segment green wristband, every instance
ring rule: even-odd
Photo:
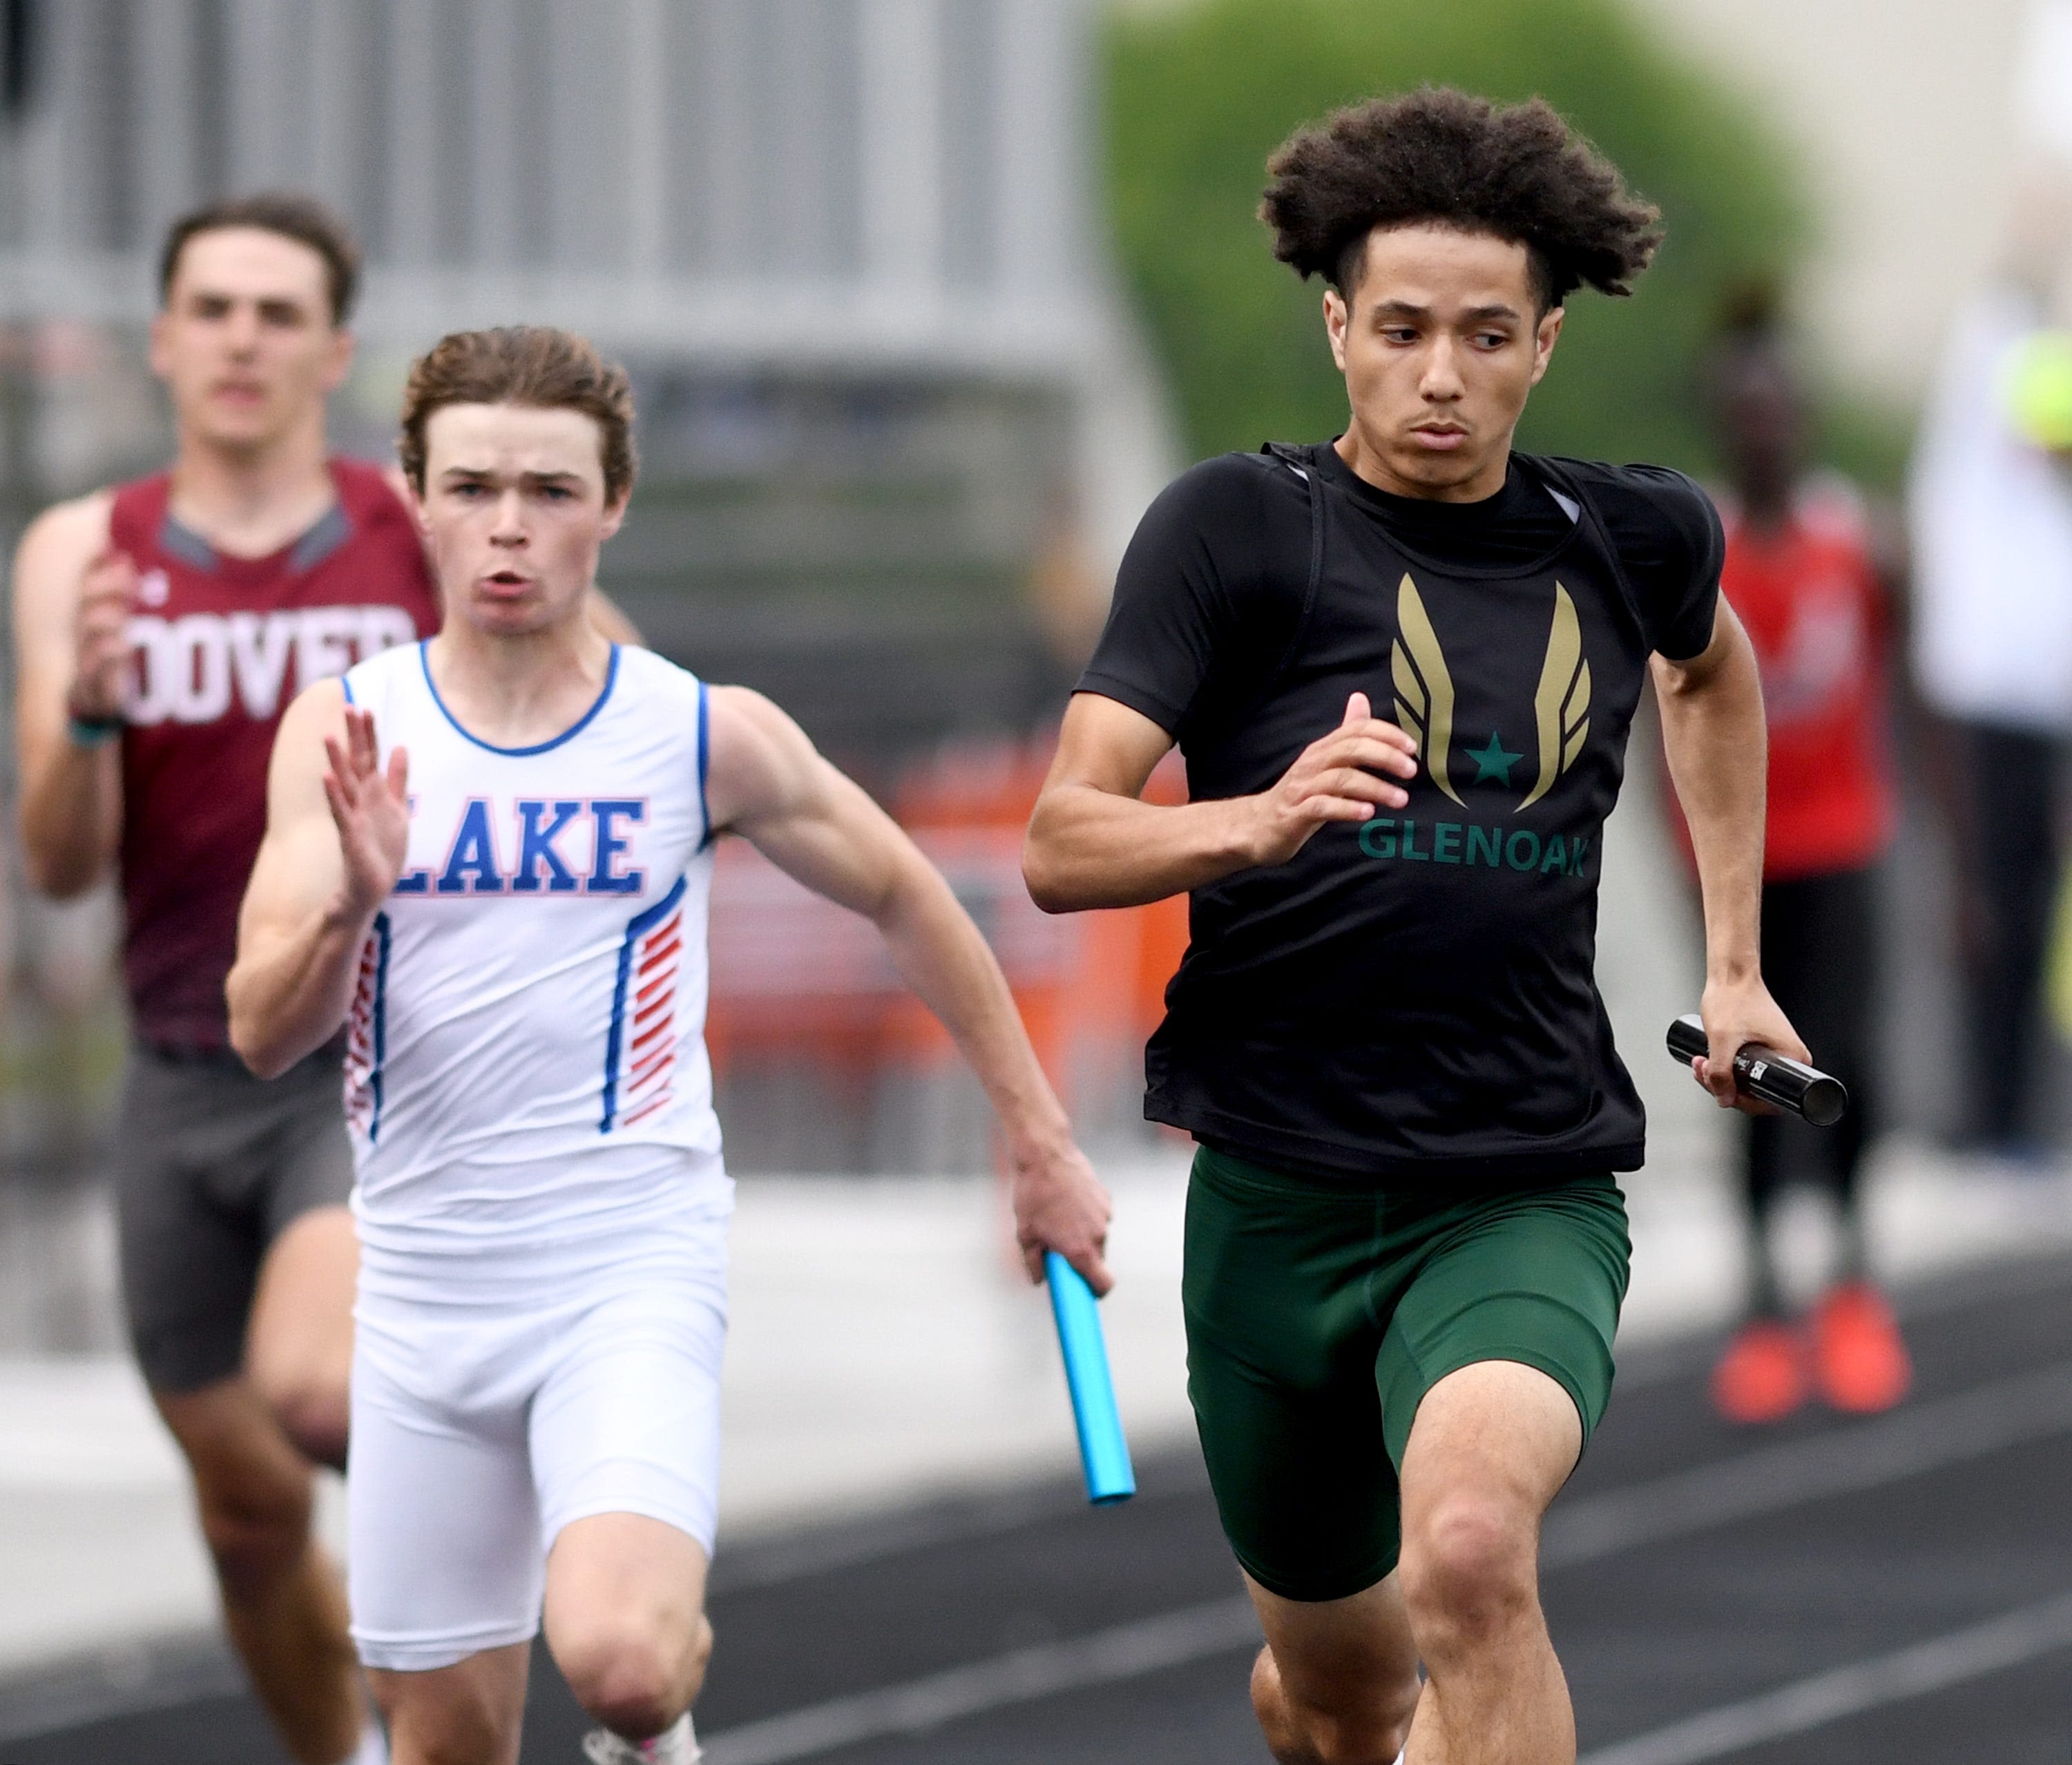
[[[97,747],[120,735],[125,726],[121,718],[104,719],[83,718],[76,714],[68,713],[67,722],[67,737],[73,746],[82,748]]]

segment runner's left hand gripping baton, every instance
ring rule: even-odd
[[[1053,1310],[1071,1394],[1088,1499],[1096,1505],[1126,1501],[1136,1491],[1133,1471],[1115,1397],[1096,1298],[1085,1281],[1058,1252],[1046,1252],[1044,1261]]]
[[[1837,1079],[1761,1044],[1750,1043],[1740,1049],[1733,1065],[1737,1088],[1779,1109],[1797,1114],[1815,1127],[1833,1126],[1846,1112],[1848,1101],[1845,1087]],[[1700,1016],[1688,1013],[1671,1021],[1666,1039],[1669,1052],[1685,1062],[1708,1057],[1709,1043]]]

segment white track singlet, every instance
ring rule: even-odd
[[[606,1238],[624,1243],[676,1215],[702,1178],[724,1179],[703,1029],[707,991],[706,918],[713,855],[704,789],[708,731],[706,690],[699,679],[648,651],[615,647],[603,689],[586,714],[557,739],[527,748],[497,748],[467,733],[439,700],[422,644],[371,657],[345,677],[350,700],[372,712],[384,762],[395,746],[407,749],[412,814],[406,867],[366,944],[349,1022],[346,1096],[359,1173],[355,1205],[370,1265],[454,1253],[594,1249]]]

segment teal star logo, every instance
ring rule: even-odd
[[[1493,731],[1486,747],[1482,750],[1470,749],[1466,751],[1468,757],[1475,762],[1478,768],[1474,782],[1478,784],[1494,780],[1507,788],[1511,786],[1511,768],[1523,755],[1502,748],[1499,734]]]

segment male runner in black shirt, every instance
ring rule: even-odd
[[[1541,102],[1501,110],[1457,93],[1429,90],[1342,112],[1276,154],[1264,211],[1284,261],[1329,281],[1323,314],[1352,416],[1336,443],[1216,459],[1182,475],[1148,512],[1123,566],[1107,632],[1071,706],[1024,859],[1034,897],[1052,911],[1128,904],[1191,891],[1191,942],[1149,1052],[1148,1114],[1196,1136],[1184,1280],[1191,1393],[1220,1512],[1265,1630],[1252,1693],[1269,1745],[1285,1765],[1387,1765],[1406,1743],[1412,1765],[1554,1765],[1574,1759],[1573,1717],[1536,1598],[1538,1524],[1605,1408],[1630,1246],[1615,1172],[1641,1164],[1644,1117],[1593,981],[1597,878],[1630,722],[1650,668],[1704,887],[1710,1059],[1693,1066],[1723,1105],[1737,1105],[1730,1055],[1750,1039],[1803,1051],[1758,973],[1765,726],[1750,645],[1717,590],[1720,528],[1704,495],[1677,473],[1514,455],[1512,433],[1579,285],[1623,294],[1658,243],[1655,215]],[[1191,803],[1153,807],[1137,793],[1176,742],[1186,759]]]

